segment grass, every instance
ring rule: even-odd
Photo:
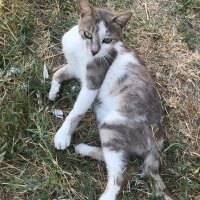
[[[182,33],[182,37],[183,42],[186,42],[190,50],[191,49],[192,50],[199,49],[200,43],[199,36],[200,31],[200,27],[198,23],[195,23],[200,20],[200,1],[196,0],[180,0],[178,1],[172,2],[172,6],[173,5],[171,9],[172,14],[177,15],[178,13],[180,20],[180,21],[178,29],[179,32]]]
[[[60,99],[53,103],[48,101],[47,95],[49,89],[50,79],[44,80],[42,75],[44,63],[48,66],[50,73],[64,62],[60,42],[63,33],[77,23],[78,14],[76,1],[60,0],[55,1],[51,0],[39,1],[21,0],[0,1],[0,47],[1,51],[0,58],[0,200],[12,200],[27,199],[34,200],[59,199],[82,200],[86,199],[90,200],[97,199],[105,187],[106,183],[105,165],[89,158],[83,158],[75,154],[73,145],[82,142],[99,144],[99,141],[93,115],[88,112],[77,129],[72,142],[72,146],[64,151],[56,151],[53,146],[53,137],[56,131],[61,125],[63,120],[55,118],[51,112],[52,108],[61,108],[66,116],[72,107],[79,90],[79,84],[74,81],[69,82],[64,86]],[[168,141],[163,156],[162,176],[171,192],[176,199],[187,200],[200,200],[200,194],[200,147],[200,123],[199,119],[200,113],[200,61],[199,22],[200,18],[199,1],[195,0],[169,0],[142,1],[138,0],[102,1],[92,0],[91,4],[119,11],[133,10],[133,16],[123,36],[125,43],[138,51],[141,56],[146,62],[160,93],[165,114],[165,124]],[[135,158],[131,162],[129,169],[129,181],[120,198],[126,200],[152,199],[150,192],[153,188],[151,182],[142,180],[139,176],[141,161]],[[17,74],[6,75],[13,66],[20,69]]]

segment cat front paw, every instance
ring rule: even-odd
[[[54,101],[58,95],[58,94],[60,87],[60,83],[58,81],[54,80],[51,82],[51,86],[48,96],[49,100]]]
[[[63,150],[69,146],[71,142],[71,134],[68,134],[66,129],[65,129],[61,127],[58,131],[55,136],[54,141],[55,148],[59,150]]]
[[[54,101],[55,101],[56,97],[57,97],[57,93],[56,93],[52,91],[50,91],[48,95],[49,100]]]
[[[116,197],[109,193],[105,192],[100,196],[99,200],[116,200]]]

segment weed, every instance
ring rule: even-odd
[[[184,21],[183,20],[180,24],[179,28],[178,29],[183,35],[183,42],[186,42],[188,46],[191,50],[194,50],[196,47],[197,42],[196,39],[195,35],[190,29],[190,27],[188,23]]]
[[[197,0],[180,0],[172,2],[174,3],[173,8],[173,12],[174,14],[179,12],[181,13],[185,13],[190,10],[200,11],[200,2]]]

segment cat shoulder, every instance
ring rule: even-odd
[[[129,61],[130,58],[134,64],[137,64],[142,66],[146,66],[146,64],[144,60],[139,56],[139,52],[136,50],[129,47],[125,45],[121,42],[119,42],[116,46],[116,48],[121,55],[123,56],[124,60]]]
[[[66,45],[69,46],[74,46],[80,39],[80,35],[78,29],[78,25],[77,25],[73,27],[63,35],[62,40],[62,46],[65,47]]]

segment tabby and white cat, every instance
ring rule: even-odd
[[[165,200],[170,200],[172,199],[167,192],[166,187],[159,174],[160,158],[160,151],[163,147],[164,135],[161,123],[161,114],[162,114],[159,97],[156,90],[153,82],[148,72],[143,63],[134,52],[129,49],[119,40],[123,29],[131,17],[132,13],[128,12],[120,14],[114,14],[105,10],[92,7],[86,0],[79,0],[80,18],[78,25],[74,27],[65,34],[62,39],[63,50],[68,63],[54,74],[49,95],[49,100],[54,100],[57,96],[62,81],[72,78],[77,78],[81,84],[81,90],[72,110],[66,118],[63,124],[56,134],[54,139],[55,147],[62,150],[70,145],[72,134],[80,120],[91,106],[93,104],[101,141],[101,147],[96,147],[85,144],[80,144],[75,147],[75,151],[84,156],[90,156],[106,163],[108,178],[108,182],[105,192],[101,195],[100,200],[115,200],[120,190],[125,178],[126,168],[130,155],[138,155],[144,158],[143,173],[141,175],[151,177],[155,182],[155,196]]]

